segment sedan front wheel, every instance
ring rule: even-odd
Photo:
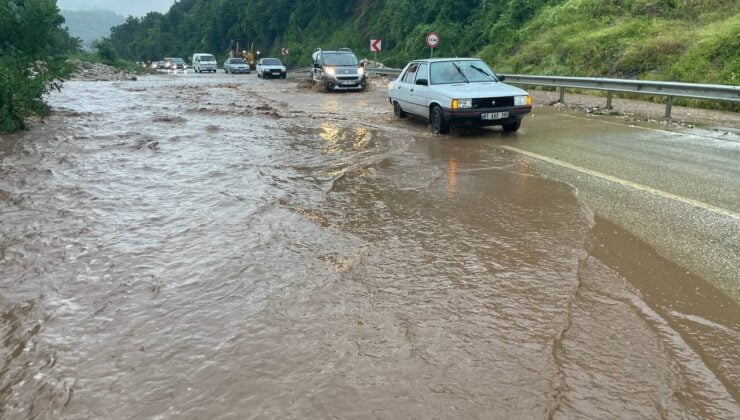
[[[449,123],[445,119],[441,107],[437,105],[432,107],[430,119],[433,134],[437,134],[444,135],[449,133]]]
[[[518,131],[521,125],[521,120],[518,121],[504,124],[502,126],[504,133],[512,133]]]

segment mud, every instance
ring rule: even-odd
[[[487,142],[431,136],[420,122],[396,122],[382,92],[330,95],[300,89],[296,82],[245,77],[238,82],[220,74],[179,77],[150,76],[135,83],[146,91],[131,90],[128,83],[71,83],[49,99],[59,112],[27,133],[0,141],[0,332],[0,418],[350,418],[471,418],[638,417],[735,418],[740,417],[738,363],[740,312],[736,303],[609,221],[594,216],[570,185],[537,175],[526,162]]]

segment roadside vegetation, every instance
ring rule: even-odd
[[[10,132],[19,130],[25,127],[24,119],[33,115],[43,115],[48,113],[48,107],[43,101],[43,95],[52,89],[60,87],[62,79],[70,74],[74,68],[66,61],[68,53],[77,49],[79,44],[77,40],[69,36],[66,30],[62,28],[63,20],[54,0],[1,0],[0,5],[0,132]]]
[[[44,95],[54,89],[60,89],[63,81],[68,78],[76,69],[75,63],[85,61],[94,63],[98,62],[129,70],[142,70],[132,63],[119,57],[109,41],[104,40],[96,45],[96,52],[83,52],[80,48],[80,40],[71,36],[64,25],[65,21],[61,15],[55,0],[0,0],[0,132],[12,132],[25,129],[27,117],[48,115],[49,108],[44,101]]]
[[[307,0],[180,0],[167,14],[152,13],[142,18],[130,18],[112,31],[111,44],[122,57],[133,60],[152,60],[171,55],[187,57],[194,52],[209,52],[223,56],[231,39],[239,38],[268,55],[278,55],[281,47],[289,47],[290,55],[284,59],[290,66],[306,66],[315,47],[351,47],[361,56],[371,57],[369,39],[383,38],[384,48],[379,60],[390,66],[401,66],[411,59],[429,55],[422,37],[429,31],[439,31],[443,41],[435,56],[480,55],[498,71],[561,75],[622,77],[740,85],[740,3],[736,0]]]

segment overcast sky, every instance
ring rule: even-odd
[[[63,10],[107,9],[112,10],[124,16],[132,15],[137,16],[142,16],[151,11],[166,12],[175,0],[57,0],[58,7]]]

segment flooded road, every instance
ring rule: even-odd
[[[740,414],[740,306],[711,283],[665,257],[614,222],[594,213],[572,184],[547,175],[536,163],[500,146],[528,136],[439,137],[428,135],[422,123],[394,121],[382,91],[330,96],[299,88],[295,82],[220,75],[154,76],[135,82],[106,83],[72,82],[50,99],[57,113],[21,136],[4,136],[0,148],[0,418],[511,418],[598,417],[737,418]]]

